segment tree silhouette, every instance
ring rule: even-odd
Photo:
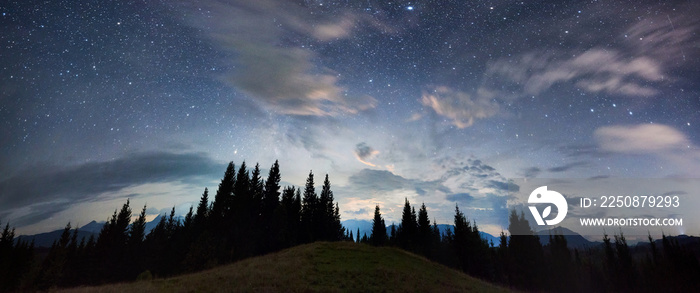
[[[417,233],[418,225],[415,210],[411,207],[410,203],[406,197],[402,215],[402,219],[397,230],[397,241],[399,246],[405,249],[415,251],[415,241],[417,237]]]
[[[508,245],[508,254],[509,280],[511,284],[519,288],[530,290],[543,287],[542,278],[543,259],[544,257],[541,245],[537,236],[535,236],[526,219],[522,210],[519,215],[512,209],[509,218],[509,230],[511,235]]]
[[[311,242],[316,240],[315,229],[315,221],[319,214],[316,211],[318,204],[318,199],[315,190],[314,183],[314,179],[313,172],[310,172],[306,181],[303,195],[301,219],[302,225],[302,241],[307,242]]]
[[[265,184],[261,201],[261,208],[259,221],[263,227],[262,232],[261,248],[263,252],[269,252],[280,248],[284,246],[281,238],[283,225],[284,225],[286,214],[282,209],[277,209],[280,205],[280,187],[279,183],[281,179],[278,162],[276,161],[271,167]]]
[[[487,242],[481,238],[478,228],[475,224],[470,224],[467,220],[464,214],[460,211],[458,206],[455,206],[453,246],[461,267],[465,271],[473,275],[482,276],[490,276],[491,267],[489,267],[490,261],[487,257],[489,256]]]
[[[418,251],[424,255],[429,256],[431,252],[432,248],[432,236],[431,238],[432,231],[428,214],[427,209],[424,203],[420,207],[418,214],[418,218],[417,223],[418,227],[418,232],[416,237],[418,246]]]
[[[206,187],[201,197],[198,205],[196,211],[193,221],[193,225],[196,231],[203,231],[205,228],[205,224],[209,216],[208,190]]]
[[[145,204],[139,216],[134,222],[131,227],[128,242],[129,245],[136,248],[141,245],[145,237],[146,221],[146,206]]]
[[[232,199],[233,187],[236,182],[235,179],[235,166],[233,162],[229,162],[222,179],[218,187],[211,209],[211,222],[217,227],[222,227],[224,216],[228,214],[233,204]]]
[[[377,246],[384,246],[387,240],[386,227],[385,222],[381,214],[379,205],[376,205],[375,209],[373,222],[372,227],[372,233],[370,237],[370,241],[372,245]]]

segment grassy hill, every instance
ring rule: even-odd
[[[300,246],[263,256],[248,259],[228,265],[197,273],[164,279],[91,287],[84,287],[69,289],[61,292],[224,292],[237,291],[274,292],[306,292],[310,291],[337,292],[349,291],[356,292],[490,292],[508,292],[505,288],[499,287],[415,255],[395,248],[382,247],[378,248],[362,244],[343,242],[330,243],[321,242]]]

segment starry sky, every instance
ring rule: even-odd
[[[439,223],[451,223],[456,203],[482,230],[496,235],[507,228],[508,208],[518,207],[516,179],[697,178],[700,173],[700,20],[700,4],[695,1],[462,1],[277,1],[115,1],[9,0],[0,5],[0,222],[16,226],[19,234],[30,234],[105,219],[129,197],[135,210],[147,203],[150,218],[174,206],[181,214],[198,201],[205,187],[215,190],[228,162],[254,164],[258,161],[264,174],[276,159],[280,161],[283,185],[302,185],[310,169],[319,177],[329,174],[343,219],[371,219],[374,205],[379,204],[388,223],[398,222],[405,197],[415,204],[426,203],[431,217]],[[687,202],[677,214],[689,213],[698,206]],[[687,233],[700,234],[700,228],[686,225]],[[677,194],[693,195],[694,188]]]

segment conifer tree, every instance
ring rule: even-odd
[[[332,235],[338,235],[329,240],[335,241],[336,240],[340,240],[339,236],[342,236],[345,231],[345,226],[344,228],[341,222],[341,218],[339,208],[339,204],[337,203],[336,202],[331,219],[332,220],[331,225],[331,229]]]
[[[184,230],[188,232],[189,233],[192,228],[194,215],[193,205],[192,207],[191,205],[184,219],[182,225]]]
[[[133,278],[142,271],[146,264],[144,259],[145,251],[144,243],[146,231],[146,207],[145,203],[138,217],[133,223],[130,228],[129,238],[127,241],[127,255],[126,253],[127,261],[131,263],[124,267],[129,270],[124,274],[129,278]]]
[[[297,221],[301,222],[302,212],[302,204],[301,189],[297,188],[295,192],[294,203],[294,208],[293,210],[297,213],[295,214]]]
[[[361,237],[360,243],[365,243],[370,244],[370,240],[366,233],[364,233],[362,239]]]
[[[402,214],[402,219],[397,231],[397,241],[399,246],[405,249],[410,250],[414,250],[417,231],[418,226],[415,213],[415,209],[412,209],[410,203],[406,197],[405,202]]]
[[[316,210],[318,214],[316,218],[318,222],[317,225],[319,231],[317,231],[318,238],[321,240],[330,240],[332,231],[332,218],[333,212],[332,193],[330,190],[330,182],[327,174],[326,174],[321,192],[319,197],[318,206]]]
[[[257,186],[253,189],[245,161],[239,167],[233,189],[233,195],[234,201],[233,206],[234,212],[228,215],[229,220],[234,219],[235,226],[236,225],[247,228],[251,224],[253,220],[257,220],[257,213],[259,209],[259,202],[256,207],[253,197],[253,193],[257,191]],[[255,182],[255,185],[259,185],[259,182]],[[234,217],[233,213],[237,214]]]
[[[129,205],[129,198],[127,201],[122,207],[117,217],[115,225],[115,236],[118,242],[115,244],[122,246],[126,244],[128,239],[129,231],[129,226],[131,219],[132,213],[131,209]]]
[[[278,161],[275,161],[268,172],[268,176],[263,189],[262,198],[260,199],[261,207],[259,219],[260,226],[263,227],[261,240],[259,246],[263,252],[267,252],[278,249],[284,246],[284,241],[282,235],[286,234],[281,230],[287,225],[286,220],[286,210],[280,207],[280,187],[279,183],[281,178]]]
[[[318,222],[316,226],[319,229],[318,234],[319,239],[329,241],[337,241],[342,239],[345,233],[341,223],[340,217],[339,206],[334,203],[334,198],[329,177],[326,173],[321,193],[318,200],[318,205],[316,211],[319,215],[315,217]]]
[[[251,196],[255,202],[261,203],[263,201],[264,191],[264,183],[261,174],[259,163],[256,164],[250,176],[250,188]]]
[[[264,192],[263,194],[261,215],[263,219],[267,219],[271,218],[274,211],[279,204],[280,200],[280,185],[279,185],[281,178],[278,161],[274,161],[276,162],[270,168],[267,180],[265,182]]]
[[[208,199],[208,190],[206,187],[201,197],[198,205],[196,211],[193,221],[193,225],[197,233],[201,232],[204,228],[204,227],[209,215],[209,211],[208,206],[209,206]]]
[[[10,223],[8,222],[5,227],[1,235],[0,236],[0,253],[7,254],[9,254],[11,250],[13,245],[13,241],[15,233],[15,229],[14,228],[10,229]]]
[[[261,171],[258,163],[257,162],[250,176],[250,183],[249,187],[250,189],[248,198],[249,202],[248,204],[249,208],[248,212],[251,218],[249,219],[252,221],[258,221],[260,217],[264,211],[265,207],[264,196],[265,191],[264,189],[265,185],[261,176]],[[271,217],[274,208],[272,208],[267,216]],[[252,231],[259,231],[259,229]]]
[[[59,285],[61,280],[63,280],[67,261],[67,247],[69,246],[71,238],[71,226],[69,222],[64,229],[59,239],[52,244],[48,254],[44,260],[42,265],[41,274],[39,277],[39,285],[40,289],[46,289],[50,287]]]
[[[375,209],[373,222],[372,229],[372,233],[370,237],[371,244],[375,246],[381,246],[385,245],[387,240],[386,227],[385,222],[381,214],[379,205],[376,205]]]
[[[301,218],[303,230],[304,235],[302,235],[303,241],[308,242],[312,242],[316,240],[315,221],[319,214],[316,211],[318,204],[318,199],[315,191],[314,182],[313,172],[310,170],[306,183],[304,190],[302,205]]]
[[[138,217],[131,226],[130,234],[128,242],[131,247],[137,248],[141,245],[145,237],[146,213],[146,206],[145,204],[142,210]]]
[[[172,237],[180,226],[180,222],[178,218],[176,218],[175,209],[174,205],[172,208],[166,224],[166,233],[170,239],[170,237]]]
[[[550,233],[548,246],[550,259],[548,262],[551,269],[550,273],[559,277],[549,282],[551,287],[554,291],[562,292],[573,287],[571,286],[576,284],[574,275],[572,275],[572,268],[573,264],[571,258],[571,252],[567,246],[567,241],[563,234],[557,233],[553,235]],[[503,237],[501,239],[503,242]]]
[[[508,229],[511,235],[508,245],[508,255],[510,264],[508,273],[511,284],[522,289],[530,290],[542,287],[543,265],[543,253],[539,238],[535,236],[526,219],[523,212],[518,215],[515,210],[512,210],[509,217],[509,225]]]
[[[228,214],[233,204],[232,199],[233,187],[236,182],[235,166],[233,162],[229,162],[223,177],[218,187],[211,209],[211,219],[214,225],[221,226],[225,215]]]
[[[419,246],[418,251],[419,252],[426,256],[429,256],[431,248],[432,240],[432,231],[431,227],[430,222],[425,204],[423,203],[418,213],[417,226],[418,224],[417,242]]]

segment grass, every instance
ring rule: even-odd
[[[492,292],[508,292],[508,289],[494,285],[407,252],[395,248],[371,246],[346,242],[327,243],[327,241],[299,246],[264,256],[243,260],[235,263],[196,273],[163,279],[106,285],[95,287],[81,287],[63,290],[59,292],[251,292]]]

